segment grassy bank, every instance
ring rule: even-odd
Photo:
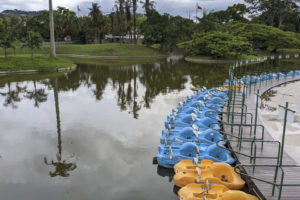
[[[71,44],[57,45],[56,50],[57,54],[71,54],[91,56],[163,56],[165,55],[155,49],[146,47],[147,46],[142,45],[126,44],[110,43],[108,44],[89,44],[85,45],[81,44]],[[17,47],[15,50],[11,49],[7,50],[9,54],[30,54],[30,49]],[[34,53],[39,54],[49,54],[50,50],[49,45],[42,45],[40,49],[34,50]],[[0,52],[3,56],[3,49],[1,49]]]
[[[48,70],[71,67],[75,65],[73,62],[67,59],[61,58],[52,58],[48,56],[38,55],[35,56],[35,59],[32,60],[29,55],[18,55],[16,56],[9,56],[6,60],[4,57],[0,57],[0,71],[10,71],[31,70]]]

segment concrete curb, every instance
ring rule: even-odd
[[[72,71],[76,69],[77,67],[77,65],[73,65],[75,66],[64,68],[53,69],[37,70],[27,70],[11,71],[0,71],[0,76],[3,75],[20,74],[29,74],[40,73],[55,72]]]
[[[137,59],[154,58],[163,58],[167,57],[167,55],[165,56],[90,56],[84,55],[68,54],[57,54],[58,57],[64,57],[75,58],[79,58],[96,59]]]
[[[196,63],[200,63],[215,64],[231,64],[236,62],[236,60],[207,60],[197,59],[185,57],[185,61],[190,62]]]

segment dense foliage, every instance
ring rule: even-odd
[[[14,48],[13,42],[15,39],[15,35],[13,35],[9,26],[9,24],[12,22],[8,19],[0,19],[0,47],[4,49],[4,55],[6,59],[7,57],[7,49],[10,48]]]
[[[204,11],[203,14],[202,18],[198,18],[199,23],[198,24],[198,31],[205,32],[215,30],[220,30],[223,28],[223,24],[230,22],[238,22],[236,21],[242,22],[246,22],[249,20],[245,18],[246,13],[248,12],[248,8],[243,4],[235,4],[232,6],[228,6],[227,10],[223,10],[215,12],[208,12]]]
[[[299,4],[300,0],[250,0],[246,0],[244,1],[252,5],[250,8],[252,14],[253,14],[252,18],[254,18],[256,22],[264,23],[264,24],[279,28],[282,28],[287,25],[292,26],[299,31],[299,7],[298,2]],[[295,17],[297,18],[293,18],[293,16]]]
[[[204,9],[202,17],[194,20],[181,17],[158,13],[155,9],[155,1],[151,0],[116,0],[112,12],[105,16],[101,11],[101,7],[96,3],[92,3],[87,16],[81,15],[63,7],[58,7],[54,12],[55,35],[56,41],[67,41],[84,44],[93,43],[101,43],[107,34],[120,38],[112,41],[116,42],[125,43],[124,36],[129,36],[126,42],[137,44],[137,35],[144,35],[143,43],[149,46],[158,46],[162,51],[171,52],[177,48],[176,44],[186,41],[191,41],[178,45],[186,48],[190,53],[210,55],[217,57],[225,57],[232,54],[237,56],[241,53],[251,52],[247,50],[250,44],[253,50],[259,50],[276,52],[280,48],[299,48],[300,17],[299,4],[300,0],[282,0],[278,1],[270,0],[245,0],[250,6],[243,4],[235,4],[229,7],[225,10],[208,12]],[[11,48],[15,48],[17,41],[23,41],[28,35],[29,30],[39,34],[45,42],[49,41],[49,11],[32,12],[27,15],[22,14],[23,11],[12,11],[11,13],[0,15],[0,46],[6,51]],[[143,7],[145,15],[137,12],[139,6]],[[206,50],[202,50],[196,45],[205,46]]]
[[[149,46],[156,43],[160,44],[160,49],[164,51],[173,51],[176,47],[177,43],[191,39],[191,36],[194,32],[195,25],[192,20],[181,18],[183,17],[173,17],[167,14],[161,15],[156,11],[152,10],[147,14],[147,18],[141,25],[141,31],[144,36],[144,43]]]
[[[276,28],[270,26],[259,24],[236,23],[227,24],[227,30],[231,32],[234,36],[241,36],[247,38],[248,41],[252,43],[254,49],[265,50],[272,52],[276,52],[280,48],[295,48],[300,47],[300,34],[292,32],[286,32]]]
[[[296,33],[300,31],[299,5],[297,4],[300,0],[284,0],[280,1],[266,0],[245,0],[252,6],[248,7],[243,4],[237,4],[230,6],[225,10],[214,12],[208,12],[204,11],[202,18],[198,18],[197,31],[200,34],[195,34],[192,40],[179,44],[179,47],[184,48],[191,54],[196,55],[205,55],[217,57],[226,57],[236,51],[236,57],[240,54],[247,54],[253,50],[257,50],[273,52],[277,52],[278,49],[285,48],[300,48],[300,34]],[[240,48],[235,45],[240,43]],[[248,51],[248,47],[252,47],[250,51]],[[248,18],[244,17],[248,14]]]
[[[233,55],[237,58],[241,54],[248,54],[252,52],[252,47],[251,43],[244,38],[239,36],[233,36],[231,33],[223,32],[212,31],[207,33],[198,33],[193,35],[193,39],[191,41],[180,43],[179,47],[187,49],[191,54],[196,55],[203,55],[212,56],[216,58],[225,58],[226,56]]]

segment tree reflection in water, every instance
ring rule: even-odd
[[[143,64],[136,64],[116,67],[101,66],[79,65],[78,69],[70,73],[58,75],[56,78],[42,79],[37,83],[47,86],[50,91],[53,87],[53,81],[57,79],[57,92],[62,91],[77,91],[81,86],[90,90],[96,101],[101,101],[106,88],[111,87],[116,96],[116,103],[121,111],[127,111],[133,118],[138,119],[140,111],[144,108],[149,108],[156,97],[161,94],[165,95],[174,92],[180,92],[188,87],[192,90],[196,91],[205,86],[209,88],[217,86],[225,81],[228,69],[227,65],[197,64],[185,62],[183,59],[171,58]],[[17,108],[17,103],[22,100],[20,93],[24,93],[24,97],[34,101],[34,106],[37,107],[43,102],[47,101],[47,96],[46,89],[38,89],[36,78],[33,82],[34,90],[29,90],[19,87],[17,81],[15,90],[11,88],[10,82],[7,83],[8,88],[8,92],[0,92],[1,95],[5,97],[4,105]]]
[[[62,159],[62,149],[61,130],[61,126],[60,115],[59,106],[58,89],[57,78],[55,78],[53,82],[53,88],[55,104],[56,118],[57,125],[58,143],[58,151],[56,155],[57,161],[52,160],[49,163],[46,157],[44,157],[44,163],[47,165],[51,165],[55,167],[55,171],[50,171],[49,174],[52,177],[60,176],[63,177],[68,177],[69,175],[69,171],[74,171],[72,170],[76,169],[76,164],[71,162],[69,163],[65,160]]]
[[[14,89],[12,89],[11,86],[11,82],[7,82],[8,90],[7,92],[0,92],[0,95],[6,97],[6,98],[3,104],[6,107],[10,106],[11,107],[14,109],[18,108],[16,103],[21,101],[22,100],[20,96],[19,95],[26,90],[26,86],[24,87],[20,87],[17,82]]]
[[[36,80],[33,81],[34,86],[34,90],[32,91],[27,91],[26,89],[25,93],[26,91],[25,97],[31,100],[34,100],[34,107],[37,107],[38,108],[40,103],[48,101],[47,100],[47,96],[49,96],[45,93],[45,89],[44,88],[42,89],[37,89],[36,84]]]

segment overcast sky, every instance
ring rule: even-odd
[[[195,16],[197,0],[155,0],[156,4],[155,6],[157,10],[161,13],[169,13],[172,15],[180,15],[184,17],[188,16],[189,12],[191,16]],[[61,6],[66,7],[74,11],[77,11],[77,6],[79,6],[82,14],[87,14],[88,10],[87,8],[91,6],[91,2],[96,2],[100,4],[102,12],[106,14],[111,12],[115,0],[89,0],[91,1],[85,0],[53,0],[54,7]],[[7,9],[34,10],[39,10],[48,9],[48,0],[0,0],[0,12]],[[243,3],[243,0],[198,0],[199,4],[205,9],[209,11],[214,10],[219,10],[226,9],[230,5],[237,3]],[[138,12],[142,12],[141,7]]]

